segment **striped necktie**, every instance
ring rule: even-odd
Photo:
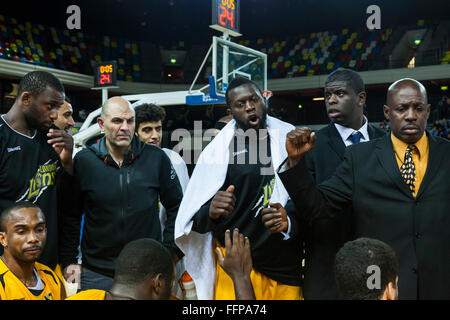
[[[408,145],[407,149],[406,150],[404,161],[400,169],[402,177],[408,186],[414,197],[414,192],[415,188],[414,184],[416,180],[415,175],[415,165],[412,159],[412,153],[415,148],[416,150],[416,145]]]

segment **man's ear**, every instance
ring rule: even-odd
[[[389,113],[390,108],[386,105],[383,105],[383,111],[384,115],[387,120],[390,120]]]
[[[366,92],[361,92],[361,94],[360,92],[358,96],[359,98],[359,103],[361,107],[365,107],[364,106],[366,102],[366,98],[367,96]]]
[[[158,273],[157,275],[153,277],[152,281],[154,292],[155,294],[159,296],[161,293],[163,289],[164,285],[164,281],[162,273]]]
[[[19,97],[19,101],[22,102],[20,103],[26,106],[31,106],[33,101],[33,97],[31,93],[27,91],[24,92],[23,91]]]
[[[100,116],[98,119],[97,117],[97,122],[102,132],[104,132],[104,118],[103,120]]]
[[[396,292],[396,288],[394,284],[391,282],[390,281],[386,287],[385,292],[383,295],[385,298],[385,300],[396,300],[396,296],[397,296]]]
[[[7,246],[6,232],[0,232],[0,243],[5,249]]]

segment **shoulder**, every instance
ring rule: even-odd
[[[439,152],[450,153],[450,141],[441,137],[429,135],[429,139],[430,143],[431,143],[439,148]]]
[[[177,164],[182,165],[180,164],[185,164],[185,162],[181,156],[176,152],[172,150],[165,148],[163,148],[164,153],[167,155],[172,163],[173,164]]]
[[[88,290],[80,291],[80,292],[67,298],[66,300],[103,300],[105,299],[106,291],[102,290],[94,289],[90,289]]]
[[[293,125],[289,123],[270,116],[267,116],[267,125],[269,129],[271,129],[280,130],[288,132],[295,129],[296,127]]]
[[[151,145],[145,144],[142,148],[139,158],[143,158],[146,159],[151,158],[152,162],[157,161],[169,161],[170,163],[169,155],[159,147],[158,147]]]
[[[372,152],[377,148],[382,148],[386,147],[387,144],[386,137],[377,137],[379,138],[372,139],[368,141],[355,144],[346,147],[346,153],[351,154],[355,154],[359,156],[359,157],[363,156],[364,157],[370,157],[372,156]]]
[[[2,149],[5,143],[8,139],[10,136],[10,130],[2,118],[1,116],[0,119],[0,150]]]
[[[368,126],[369,135],[371,135],[374,137],[372,138],[371,136],[371,139],[378,138],[383,136],[386,135],[386,132],[380,128],[374,125],[369,123]]]
[[[83,158],[94,154],[94,152],[88,148],[84,148],[82,149],[76,153],[75,158]]]
[[[43,264],[36,262],[35,263],[35,268],[41,277],[42,278],[50,278],[55,284],[60,285],[60,281],[61,282],[59,278],[54,271],[47,266]]]
[[[338,132],[333,123],[330,123],[322,128],[316,131],[315,130],[316,137],[328,137],[331,135],[335,135],[340,137]]]
[[[93,150],[92,150],[88,148],[83,148],[83,149],[77,152],[74,158],[74,162],[78,163],[88,161],[88,162],[92,161],[92,159],[98,158]]]

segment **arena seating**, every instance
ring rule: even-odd
[[[370,66],[370,62],[374,60],[381,51],[392,32],[392,27],[387,29],[368,31],[370,30],[354,30],[344,29],[338,32],[328,31],[296,36],[288,36],[281,40],[277,39],[264,38],[260,38],[255,41],[247,40],[243,40],[239,41],[240,44],[248,46],[268,54],[268,78],[277,78],[306,76],[329,73],[340,67],[348,67],[360,70],[367,70]]]
[[[21,22],[13,18],[0,15],[0,58],[65,70],[86,74],[92,74],[92,68],[96,62],[112,60],[118,60],[118,80],[131,81],[140,81],[141,73],[139,57],[139,47],[137,42],[125,39],[106,36],[99,36],[76,31],[63,30],[52,27],[47,28],[40,24],[33,24],[29,22]]]
[[[20,21],[14,18],[0,15],[0,58],[92,75],[92,68],[96,62],[114,60],[118,61],[118,81],[157,82],[161,81],[162,68],[159,49],[188,51],[186,62],[183,71],[183,82],[191,82],[203,58],[206,45],[196,49],[182,41],[149,44],[105,35],[98,35],[66,30]],[[343,29],[336,31],[325,31],[286,36],[281,38],[260,38],[252,40],[235,40],[241,44],[268,54],[268,79],[328,74],[340,67],[347,67],[360,71],[378,69],[379,66],[386,68],[382,58],[393,48],[386,46],[396,28],[392,26],[378,30],[369,30],[365,27],[358,30]],[[418,20],[416,24],[407,28],[436,28],[440,21]],[[449,47],[437,63],[448,64],[450,60],[450,47]]]

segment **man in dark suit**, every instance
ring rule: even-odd
[[[430,109],[425,88],[418,81],[411,79],[401,79],[392,84],[388,90],[386,105],[383,108],[385,116],[391,123],[391,133],[381,138],[347,148],[343,161],[331,178],[316,186],[306,166],[304,155],[314,147],[315,135],[307,128],[292,130],[287,136],[286,146],[288,154],[287,162],[279,169],[279,175],[296,206],[299,214],[310,220],[327,217],[332,218],[349,205],[353,205],[353,217],[356,237],[368,237],[378,239],[390,245],[395,251],[399,260],[399,299],[450,299],[450,183],[450,162],[450,143],[446,140],[428,135],[425,130]]]
[[[383,136],[385,132],[369,124],[363,113],[366,97],[363,79],[353,70],[341,68],[331,73],[325,81],[324,93],[326,110],[331,121],[329,125],[316,132],[316,143],[314,149],[307,153],[305,157],[306,164],[317,184],[327,180],[335,171],[344,158],[344,153],[347,146],[360,142],[366,141]],[[304,281],[303,291],[305,299],[338,299],[338,294],[333,272],[333,266],[336,253],[347,241],[354,239],[351,212],[351,206],[343,210],[342,214],[332,221],[328,219],[319,219],[309,224],[304,222],[305,254]]]

